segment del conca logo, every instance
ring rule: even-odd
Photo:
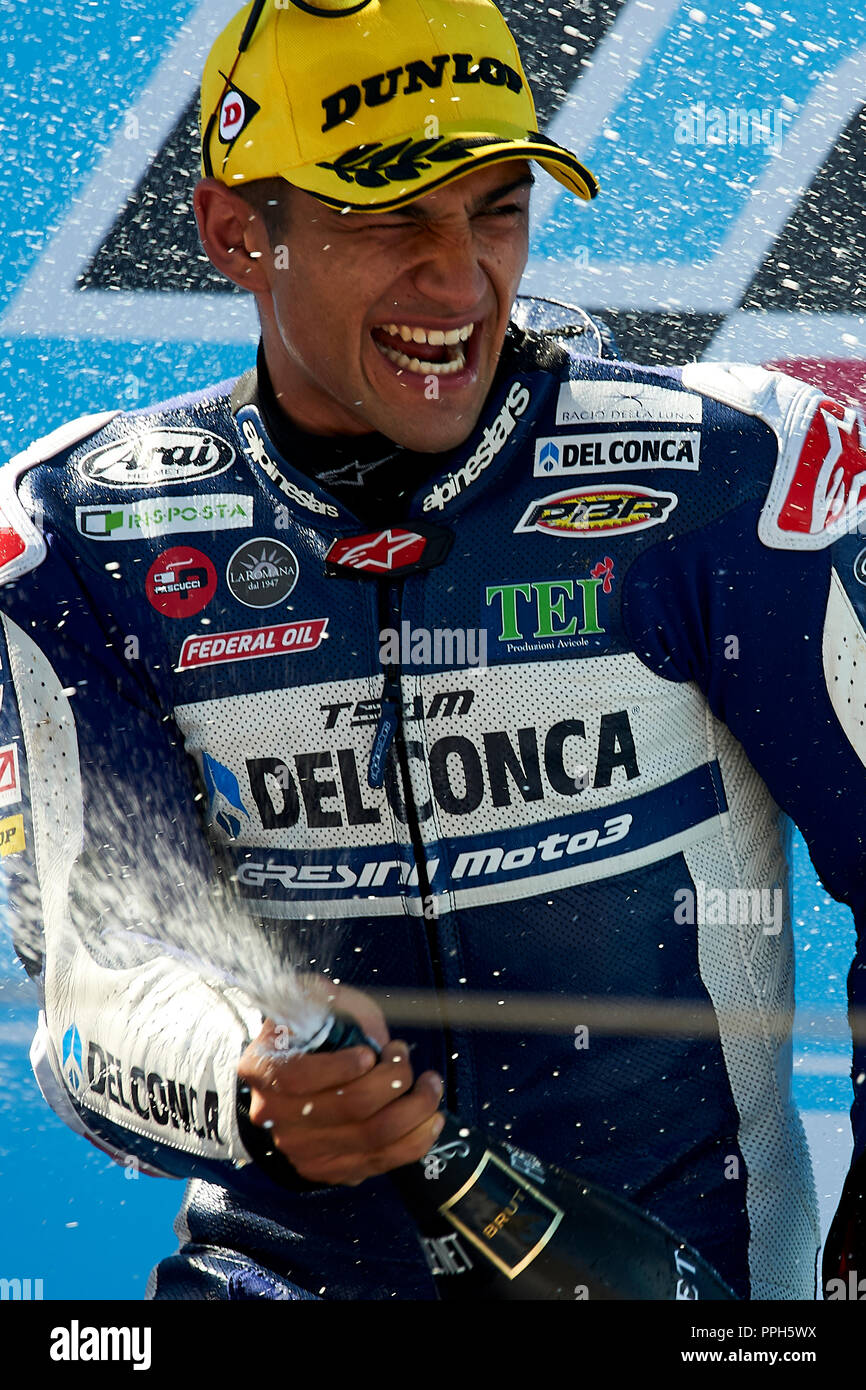
[[[418,60],[363,78],[359,84],[350,84],[325,97],[321,102],[325,118],[322,127],[324,132],[352,119],[363,105],[367,107],[375,107],[389,103],[398,96],[415,95],[425,88],[441,88],[448,64],[452,67],[448,74],[452,84],[470,84],[483,83],[493,86],[503,86],[518,94],[524,85],[521,74],[502,60],[494,57],[474,58],[470,53],[438,54],[428,61]]]

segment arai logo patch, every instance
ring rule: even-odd
[[[194,431],[166,428],[153,431],[103,447],[85,456],[77,463],[83,478],[96,483],[116,487],[141,488],[178,485],[224,473],[236,459],[235,450],[227,441],[207,431]]]

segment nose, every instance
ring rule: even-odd
[[[417,261],[412,276],[416,290],[427,301],[442,306],[443,310],[459,312],[478,305],[484,297],[487,281],[487,277],[481,263],[481,251],[468,218],[446,224],[432,225],[425,230]]]

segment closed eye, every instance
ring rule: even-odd
[[[528,210],[523,204],[505,204],[487,210],[480,215],[493,216],[506,216],[521,215]]]

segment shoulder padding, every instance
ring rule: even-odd
[[[767,547],[794,550],[815,550],[824,548],[866,522],[866,429],[859,411],[825,396],[820,389],[780,373],[753,366],[700,363],[683,368],[683,384],[764,421],[776,433],[779,456],[758,525],[758,536]]]
[[[0,585],[8,583],[37,567],[45,559],[46,547],[40,529],[22,504],[18,494],[19,480],[29,469],[58,455],[97,432],[120,412],[112,411],[83,416],[65,424],[34,442],[12,458],[0,470]]]

